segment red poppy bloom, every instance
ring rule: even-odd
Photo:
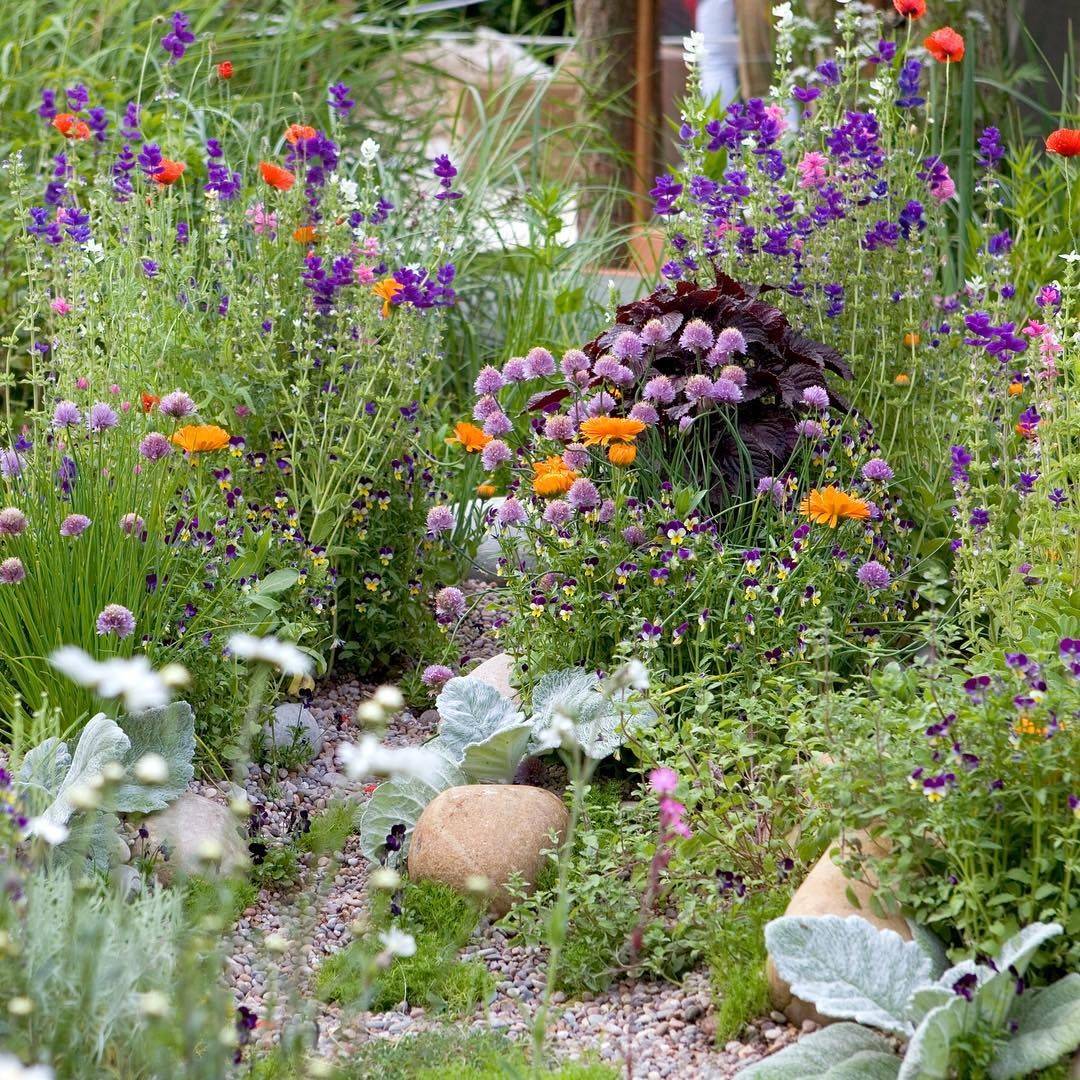
[[[925,0],[893,0],[894,7],[901,16],[914,20],[918,19],[924,16],[926,12],[926,4]]]
[[[90,130],[87,124],[70,113],[60,113],[54,117],[51,123],[65,138],[81,141],[90,138]]]
[[[959,62],[963,59],[965,51],[965,45],[963,37],[950,27],[943,27],[931,33],[924,41],[925,46],[936,61],[943,63]]]
[[[160,165],[152,174],[152,178],[161,186],[169,186],[176,182],[186,169],[186,163],[163,159]]]
[[[307,125],[294,124],[289,125],[286,130],[284,135],[285,141],[291,145],[295,145],[300,141],[314,138],[317,133],[315,128]]]
[[[1045,144],[1047,151],[1065,157],[1073,157],[1080,156],[1080,129],[1059,128],[1046,137]]]
[[[232,78],[234,71],[233,65],[231,61],[223,61],[217,65],[216,69],[218,77],[224,80],[228,80]]]
[[[295,182],[295,177],[293,173],[275,164],[267,162],[261,162],[259,167],[263,178],[266,183],[277,190],[284,191],[289,191]]]
[[[160,397],[144,391],[141,395],[141,405],[144,413],[150,413],[160,402]]]

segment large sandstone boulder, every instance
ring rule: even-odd
[[[554,830],[560,843],[565,839],[569,815],[561,800],[548,790],[522,785],[470,785],[451,788],[439,794],[423,811],[412,836],[407,867],[412,880],[436,880],[464,892],[469,878],[480,875],[490,882],[490,911],[499,918],[511,907],[511,898],[504,885],[518,872],[532,887],[544,862],[542,853],[554,846],[549,836]]]
[[[514,658],[508,653],[500,653],[483,661],[474,669],[468,673],[466,677],[480,681],[494,688],[505,698],[509,700],[517,700],[519,696],[517,692],[511,685],[511,675],[515,662]]]
[[[912,935],[906,920],[900,916],[881,917],[873,913],[870,903],[874,890],[867,882],[848,879],[833,861],[835,844],[817,862],[791,899],[784,914],[794,916],[836,915],[842,917],[857,915],[878,928],[895,930],[904,940],[911,940]],[[784,1013],[793,1024],[800,1025],[807,1020],[826,1024],[830,1019],[819,1014],[813,1005],[792,995],[788,984],[779,976],[770,957],[767,961],[766,970],[770,997],[775,1007]],[[874,841],[864,834],[859,837],[864,848],[876,846]],[[854,906],[848,896],[849,889],[861,906]]]
[[[149,833],[144,849],[149,853],[160,852],[155,859],[155,873],[159,880],[167,884],[177,875],[206,874],[215,864],[223,874],[230,874],[244,867],[248,861],[247,847],[235,818],[228,808],[203,796],[189,791],[165,809],[147,816],[142,823]]]

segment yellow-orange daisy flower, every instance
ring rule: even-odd
[[[491,442],[492,437],[484,432],[479,426],[466,422],[460,422],[454,425],[454,435],[444,440],[449,444],[459,444],[468,452],[480,452]]]
[[[894,379],[894,383],[901,386],[910,384],[910,376],[906,373],[901,372],[896,375]]]
[[[609,446],[614,442],[632,442],[647,426],[640,420],[607,416],[599,416],[584,420],[579,427],[585,446],[598,445]]]
[[[383,300],[381,314],[384,319],[390,316],[392,306],[391,301],[404,287],[401,283],[392,278],[388,278],[372,286],[372,292]]]
[[[636,457],[637,449],[633,443],[615,442],[610,445],[608,449],[608,458],[611,464],[622,467],[626,467],[632,464]]]
[[[579,477],[579,473],[568,468],[562,458],[556,455],[533,463],[534,477],[532,483],[534,492],[543,497],[550,497],[565,494]]]
[[[176,431],[171,437],[171,442],[178,447],[191,454],[216,451],[226,448],[229,444],[229,433],[217,425],[188,425]]]
[[[825,524],[834,529],[841,519],[865,520],[871,515],[867,502],[847,494],[833,485],[820,489],[814,489],[800,504],[800,513],[818,524]]]
[[[498,491],[497,487],[492,484],[481,483],[477,485],[475,490],[477,495],[483,498],[488,498],[496,496]]]

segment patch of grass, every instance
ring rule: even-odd
[[[258,888],[249,880],[212,881],[197,877],[186,879],[184,904],[186,916],[191,923],[197,924],[210,915],[219,919],[224,912],[228,926],[232,926],[237,922],[242,912],[256,901]]]
[[[290,842],[269,846],[261,861],[251,867],[251,880],[257,889],[266,888],[273,891],[281,891],[291,889],[297,883],[301,875],[300,850]]]
[[[737,1036],[747,1022],[769,1011],[768,985],[765,973],[766,953],[764,938],[765,924],[784,913],[790,894],[789,890],[780,889],[750,893],[715,922],[715,935],[710,943],[708,955],[714,997],[717,1043],[721,1044]]]
[[[524,1080],[532,1076],[526,1047],[504,1036],[489,1032],[467,1032],[450,1028],[437,1032],[427,1032],[393,1041],[383,1040],[362,1046],[347,1065],[339,1066],[332,1074],[332,1080],[369,1080],[373,1076],[383,1080],[444,1080],[451,1075],[456,1080]],[[614,1069],[597,1063],[575,1062],[545,1068],[538,1074],[546,1080],[617,1080],[619,1073]],[[290,1080],[297,1075],[293,1063],[283,1061],[280,1055],[272,1054],[256,1063],[252,1074],[259,1080]]]
[[[309,831],[301,837],[300,843],[304,849],[318,855],[338,853],[342,850],[349,835],[356,829],[356,805],[346,800],[333,801],[324,812],[311,819]]]
[[[386,969],[374,970],[374,960],[379,950],[378,935],[373,931],[323,962],[316,977],[316,991],[323,1000],[355,1003],[363,998],[366,986],[369,999],[366,1006],[375,1011],[386,1011],[405,999],[411,1005],[441,1008],[453,1015],[466,1014],[494,990],[494,979],[480,961],[460,961],[456,954],[469,938],[479,918],[475,903],[441,884],[424,882],[407,885],[402,896],[402,914],[397,924],[415,937],[416,953],[410,957],[397,959]]]

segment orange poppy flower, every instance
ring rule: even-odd
[[[494,497],[497,493],[497,486],[490,484],[482,483],[477,485],[475,490],[477,495],[483,498],[489,498]]]
[[[230,437],[227,431],[215,425],[188,425],[181,428],[172,435],[170,441],[175,445],[190,454],[194,454],[222,450],[228,446]]]
[[[924,16],[926,12],[926,4],[925,0],[893,0],[894,7],[901,16],[915,20]]]
[[[534,492],[543,497],[550,497],[565,494],[579,477],[579,473],[568,468],[562,458],[558,455],[549,457],[543,461],[534,462],[532,466],[534,473],[532,484]]]
[[[899,386],[905,386],[910,384],[910,376],[907,374],[902,372],[897,374],[894,379],[894,383]]]
[[[608,456],[609,462],[613,465],[621,467],[626,467],[632,464],[636,457],[637,447],[631,443],[617,442],[611,444],[608,448]]]
[[[308,225],[297,228],[292,235],[293,240],[299,243],[306,244],[312,244],[319,238],[315,226]]]
[[[847,494],[833,485],[820,489],[814,489],[800,504],[800,513],[818,524],[826,524],[835,529],[839,521],[844,519],[865,520],[869,517],[870,511],[866,502]]]
[[[388,278],[372,286],[372,292],[383,300],[381,314],[382,318],[388,318],[391,312],[392,305],[391,300],[405,287],[393,278]]]
[[[1064,157],[1074,157],[1080,155],[1080,129],[1060,128],[1051,133],[1045,140],[1045,145],[1048,152]]]
[[[934,59],[942,63],[960,62],[963,58],[965,53],[965,45],[963,37],[952,28],[946,26],[932,32],[924,41],[924,45]]]
[[[150,413],[160,402],[160,397],[144,391],[141,395],[141,405],[144,413]]]
[[[1013,730],[1016,735],[1023,735],[1039,737],[1046,737],[1049,733],[1048,727],[1039,725],[1027,714],[1022,714],[1013,725]]]
[[[1008,388],[1008,395],[1014,397],[1022,395],[1024,390],[1024,385],[1021,381],[1011,382]]]
[[[54,117],[51,123],[65,138],[80,141],[88,139],[91,133],[87,124],[70,113],[60,113]]]
[[[492,441],[492,437],[484,432],[479,426],[466,422],[460,422],[454,425],[454,435],[446,439],[447,444],[459,444],[468,452],[478,452],[482,450]]]
[[[903,344],[907,347],[914,347],[919,345],[921,340],[920,335],[914,332],[907,332],[903,338]]]
[[[317,133],[315,128],[307,125],[294,124],[289,125],[284,134],[285,141],[294,146],[300,141],[314,138]]]
[[[226,81],[232,78],[234,73],[233,65],[231,61],[223,61],[216,66],[216,70],[218,77]]]
[[[614,442],[632,442],[647,426],[640,420],[607,416],[599,416],[584,420],[579,427],[585,446],[598,445],[609,446]]]
[[[186,163],[163,159],[160,165],[152,175],[153,180],[161,186],[169,186],[177,181],[186,169]]]
[[[264,181],[272,187],[280,191],[289,191],[295,182],[295,175],[285,168],[269,162],[261,162],[259,168]]]

